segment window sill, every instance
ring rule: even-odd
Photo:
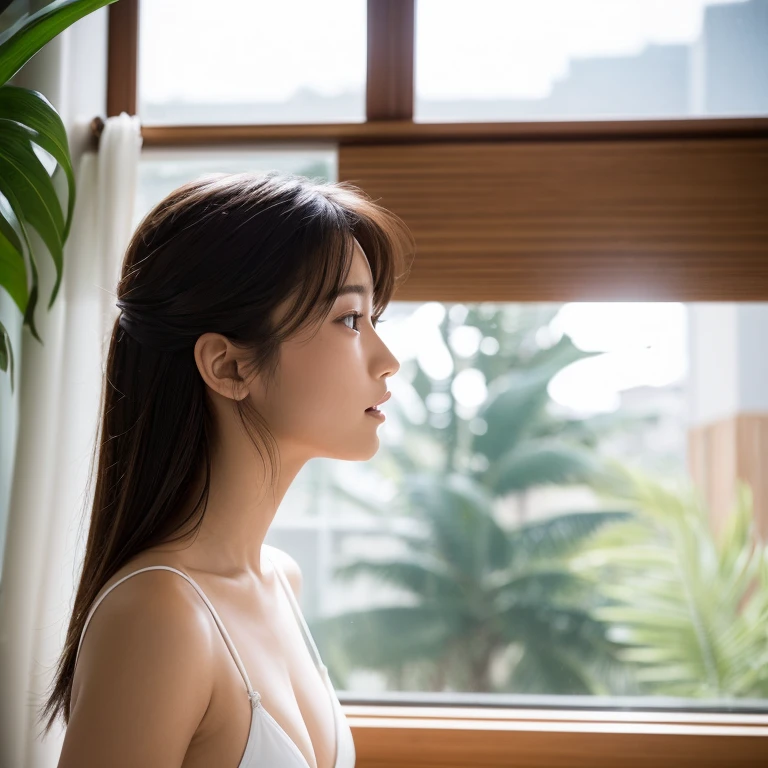
[[[764,765],[768,754],[768,714],[669,712],[633,712],[604,710],[463,708],[356,705],[343,705],[353,733],[357,754],[356,768],[372,768],[422,766],[489,768],[536,768],[560,766],[564,768],[631,768],[687,766],[729,768]]]

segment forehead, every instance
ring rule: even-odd
[[[369,283],[371,275],[370,267],[362,247],[357,239],[353,238],[355,242],[352,262],[347,282],[360,282]]]

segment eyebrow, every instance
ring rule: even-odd
[[[364,285],[356,284],[347,284],[340,289],[336,295],[338,297],[351,293],[355,293],[363,295],[367,293],[372,293],[372,288],[369,284]]]

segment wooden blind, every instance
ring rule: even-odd
[[[403,218],[415,235],[417,250],[410,277],[397,293],[397,300],[484,301],[715,301],[768,300],[768,137],[759,137],[614,139],[558,141],[456,142],[374,145],[342,145],[339,149],[339,179],[358,184],[378,202]]]

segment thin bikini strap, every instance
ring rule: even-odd
[[[327,668],[323,663],[321,657],[297,600],[284,572],[280,566],[265,552],[264,553],[273,565],[283,588],[287,594],[295,617],[298,623],[304,637],[310,648],[311,653],[316,664],[321,671],[327,674]]]
[[[170,566],[157,565],[141,568],[121,578],[101,595],[91,608],[86,619],[79,643],[76,658],[76,663],[87,627],[93,614],[98,606],[111,591],[125,580],[141,572],[153,570],[166,570],[176,573],[188,581],[198,593],[210,611],[245,683],[249,697],[254,705],[260,699],[260,695],[254,691],[241,659],[224,625],[214,607],[201,588],[194,580],[185,573]]]
[[[274,561],[263,549],[262,551],[273,565],[283,588],[287,595],[293,611],[303,635],[310,648],[311,654],[324,680],[325,685],[331,698],[335,737],[334,768],[338,765],[340,756],[339,716],[337,710],[339,703],[332,684],[327,667],[323,662],[292,588],[279,564]]]

